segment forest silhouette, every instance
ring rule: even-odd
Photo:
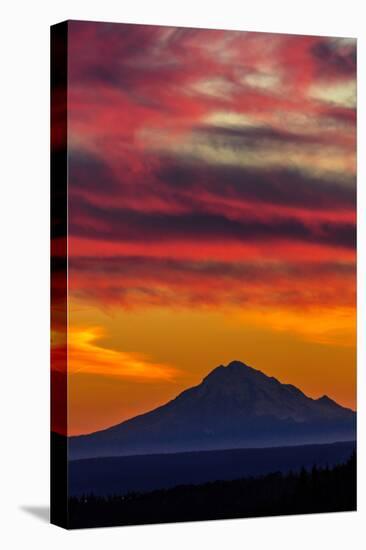
[[[229,481],[218,481],[197,485],[182,485],[174,488],[146,493],[132,493],[122,496],[97,497],[91,494],[69,499],[69,527],[74,528],[121,525],[210,520],[251,517],[349,511],[356,511],[356,452],[354,451],[346,463],[329,468],[320,468],[314,465],[311,470],[302,469],[297,472],[280,473],[276,472],[260,477],[251,477]]]

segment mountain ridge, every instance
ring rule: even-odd
[[[316,399],[310,398],[292,384],[285,384],[242,362],[235,360],[225,365],[219,365],[207,374],[200,384],[186,389],[170,401],[152,410],[100,431],[86,435],[69,437],[70,458],[86,458],[94,456],[118,456],[137,454],[245,447],[256,445],[262,446],[315,443],[355,439],[356,413],[340,405],[326,395]]]

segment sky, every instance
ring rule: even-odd
[[[292,383],[314,399],[326,394],[344,406],[355,408],[355,379],[356,143],[356,41],[352,39],[119,24],[69,22],[68,86],[69,300],[68,353],[68,434],[88,433],[112,425],[167,402],[185,388],[199,383],[209,371],[236,358],[286,383]]]

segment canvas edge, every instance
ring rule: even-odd
[[[50,31],[50,91],[51,131],[50,174],[51,200],[50,209],[51,217],[50,252],[51,298],[51,371],[50,375],[51,387],[51,424],[50,453],[51,462],[50,475],[50,523],[69,529],[68,500],[67,401],[67,267],[68,263],[67,252],[67,90],[68,21],[51,26]],[[61,354],[57,355],[52,340],[55,330],[62,335]]]

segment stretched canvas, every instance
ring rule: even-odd
[[[51,522],[67,528],[75,528],[356,510],[356,39],[76,21],[67,21],[51,28],[51,100],[52,122],[51,181],[51,360]]]

